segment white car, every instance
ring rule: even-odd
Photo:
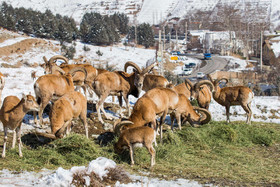
[[[192,73],[193,69],[191,68],[184,68],[183,73],[183,75],[190,75]]]
[[[202,72],[198,72],[197,74],[197,78],[200,79],[204,78],[205,76],[206,75]]]

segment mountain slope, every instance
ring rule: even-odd
[[[6,2],[14,7],[21,7],[30,8],[44,12],[46,9],[50,9],[54,13],[72,17],[79,23],[84,13],[94,11],[103,14],[112,14],[116,12],[119,12],[127,14],[132,22],[134,21],[134,17],[136,14],[138,23],[147,22],[151,24],[156,24],[167,18],[178,17],[182,17],[187,14],[190,14],[197,10],[206,11],[211,11],[218,7],[218,5],[227,4],[233,4],[241,8],[245,6],[245,4],[249,3],[253,6],[261,6],[272,22],[274,28],[280,24],[280,0],[245,0],[241,1],[235,0],[164,0],[129,0],[131,1],[123,0],[90,0],[86,1],[82,0],[70,0],[66,1],[46,0],[0,0],[0,3]]]

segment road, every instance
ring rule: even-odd
[[[197,73],[198,72],[202,72],[206,74],[209,74],[217,70],[222,70],[227,64],[228,63],[227,60],[218,56],[213,56],[212,54],[212,59],[210,60],[205,60],[206,64],[206,65],[201,68],[199,67],[195,68],[191,75],[187,76],[188,78],[191,77],[196,77]],[[197,54],[193,55],[188,55],[188,56],[202,60],[204,60],[204,59],[203,55],[200,55]]]

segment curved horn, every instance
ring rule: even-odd
[[[158,64],[154,63],[144,69],[142,72],[142,74],[143,74],[147,73]]]
[[[204,80],[200,81],[194,85],[195,91],[199,91],[200,86],[204,85],[205,84],[209,86],[210,87],[210,91],[212,92],[214,88],[214,86],[211,81],[207,80]]]
[[[36,131],[35,132],[35,133],[38,137],[38,135],[41,136],[52,139],[56,139],[56,136],[53,134],[48,133],[44,133]]]
[[[224,77],[220,78],[219,78],[215,80],[215,83],[219,83],[220,81],[225,80],[227,85],[228,81],[228,79]]]
[[[56,66],[52,66],[51,70],[51,74],[54,74],[55,71],[57,71],[62,75],[66,74],[65,73],[65,71],[61,68],[55,65]]]
[[[134,124],[133,122],[128,120],[123,121],[119,121],[122,119],[118,120],[114,123],[114,133],[118,135],[120,135],[121,131],[121,127],[125,125]]]
[[[207,74],[208,79],[213,83],[214,83],[214,80],[213,80],[211,75],[209,74]]]
[[[211,120],[212,116],[211,118],[211,113],[207,110],[203,108],[201,108],[194,106],[193,109],[198,111],[198,113],[202,114],[202,116],[199,120],[199,123],[202,125],[207,123]]]
[[[54,133],[55,137],[58,138],[62,138],[63,136],[63,134],[65,130],[68,125],[71,125],[71,121],[66,121],[68,122],[65,122],[61,128],[55,132]]]
[[[84,73],[85,75],[85,81],[87,81],[87,72],[85,68],[83,67],[76,67],[74,68],[73,68],[67,73],[71,74],[72,78],[74,76],[76,72],[80,71]]]
[[[194,87],[193,83],[187,78],[185,80],[185,84],[188,89],[188,84],[192,89]]]
[[[137,72],[138,70],[138,73],[141,73],[142,71],[139,66],[135,63],[130,61],[126,62],[126,63],[124,67],[125,72],[126,72],[128,67],[131,66],[136,69]]]
[[[47,65],[48,61],[47,58],[44,56],[43,55],[43,59]]]
[[[68,64],[68,59],[65,57],[61,55],[56,55],[52,57],[51,57],[48,62],[51,64],[53,64],[55,60],[59,59],[64,60],[65,63]]]

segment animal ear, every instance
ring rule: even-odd
[[[25,101],[27,98],[27,96],[23,93],[22,92],[22,97]]]

